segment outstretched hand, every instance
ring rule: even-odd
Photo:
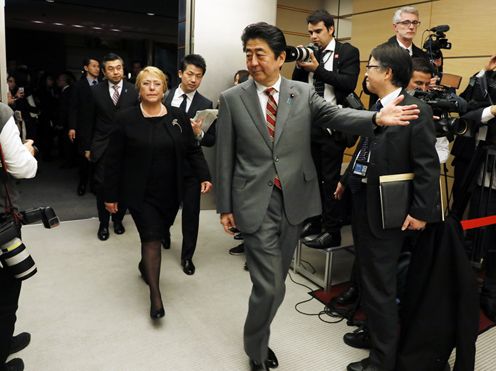
[[[403,101],[404,97],[403,95],[400,95],[391,102],[382,108],[380,112],[377,113],[376,120],[376,124],[379,126],[405,126],[409,124],[411,120],[417,119],[420,111],[416,105],[399,106],[398,104]]]

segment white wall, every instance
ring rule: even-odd
[[[205,58],[207,65],[207,71],[199,91],[213,101],[215,106],[221,91],[231,87],[234,73],[240,69],[245,69],[245,58],[242,51],[241,36],[243,29],[249,24],[262,21],[272,24],[276,23],[277,0],[252,0],[248,1],[228,0],[194,0],[194,39],[193,52],[201,55]]]

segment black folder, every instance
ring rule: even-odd
[[[379,177],[379,186],[383,229],[387,229],[400,228],[403,224],[408,212],[409,207],[411,203],[412,193],[412,181],[414,177],[414,173],[405,173],[401,174],[398,174],[382,176]]]

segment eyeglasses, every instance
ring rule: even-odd
[[[367,71],[372,68],[379,68],[382,66],[378,65],[366,65],[365,67]]]
[[[414,20],[416,21],[405,20],[404,21],[400,21],[395,24],[400,24],[404,26],[410,27],[412,25],[416,27],[420,25],[421,23],[420,21]]]

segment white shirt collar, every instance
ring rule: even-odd
[[[388,94],[380,100],[381,103],[383,107],[390,103],[391,102],[401,94],[402,88],[400,87]]]
[[[177,88],[175,93],[175,97],[179,97],[183,95],[183,94],[187,94],[186,95],[190,101],[192,101],[196,92],[196,90],[189,93],[185,93],[181,88],[181,86],[180,84]]]
[[[280,92],[281,79],[281,75],[279,75],[279,77],[277,81],[271,86],[265,86],[261,84],[254,80],[254,81],[256,85],[257,91],[259,94],[264,92],[267,88],[273,87],[276,91],[276,92]]]
[[[336,45],[336,41],[334,37],[323,50],[328,51],[334,52],[335,50]]]
[[[396,40],[401,48],[406,49],[404,50],[408,50],[409,53],[412,57],[413,55],[413,41],[412,44],[411,43],[409,47],[406,47],[401,41],[396,38]]]

